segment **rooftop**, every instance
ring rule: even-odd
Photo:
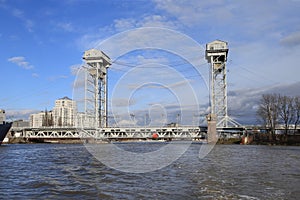
[[[66,96],[57,100],[73,100],[71,99],[70,98]]]

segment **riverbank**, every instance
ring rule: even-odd
[[[220,138],[217,142],[217,144],[226,145],[242,144],[253,145],[272,145],[295,146],[300,146],[300,135],[280,135],[260,134],[254,134],[246,137],[238,138]],[[100,140],[88,139],[84,140],[79,138],[53,139],[29,139],[18,137],[13,137],[15,138],[10,138],[8,142],[10,144],[23,144],[40,143],[63,144],[71,144],[94,143],[107,143],[111,141],[104,141]],[[147,142],[148,140],[129,140],[124,141],[122,140],[124,142],[128,141],[133,142],[140,142],[142,141]],[[157,141],[157,142],[162,140],[149,140],[150,141]]]
[[[88,139],[74,138],[62,138],[58,139],[54,138],[28,138],[17,137],[13,138],[10,138],[8,142],[6,143],[11,144],[28,144],[41,143],[60,144],[81,144],[85,143],[98,144],[114,142],[167,142],[171,140],[148,139],[114,139],[110,140],[106,139],[102,140],[93,139],[93,138]]]
[[[241,138],[220,138],[217,143],[218,144],[223,144],[228,145],[237,144],[256,145],[273,145],[292,146],[300,146],[300,135],[289,135],[279,134],[275,135],[269,134],[253,134],[248,136],[244,136]]]
[[[219,139],[217,142],[217,144],[224,144],[228,145],[237,144],[241,144],[241,139],[239,138],[221,138],[223,139]]]
[[[60,144],[79,144],[84,143],[84,140],[78,139],[79,138],[73,139],[69,139],[71,138],[65,139],[42,139],[34,138],[36,139],[31,139],[20,137],[16,137],[14,138],[10,138],[8,142],[6,143],[13,144],[26,144],[39,143],[43,143]]]
[[[300,135],[296,134],[294,135],[276,134],[253,134],[250,138],[251,144],[256,145],[276,145],[293,146],[300,146]]]

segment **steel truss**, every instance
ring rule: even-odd
[[[111,64],[110,58],[105,54],[101,51],[95,49],[91,49],[85,52],[83,58],[86,62],[87,66],[85,68],[85,112],[85,121],[90,123],[87,125],[92,125],[93,127],[100,128],[104,128],[108,126],[107,122],[108,116],[107,118],[108,113],[107,106],[107,69]]]
[[[214,41],[206,45],[206,57],[207,61],[211,64],[210,69],[210,95],[211,109],[211,113],[217,115],[217,128],[238,127],[240,126],[240,124],[228,116],[227,99],[227,80],[226,71],[227,73],[226,65],[228,50],[227,46],[227,42],[217,40]]]
[[[153,134],[156,133],[159,139],[201,139],[205,138],[206,130],[199,127],[151,127],[153,128],[145,127],[141,127],[137,128],[107,128],[91,129],[62,128],[56,129],[52,128],[26,129],[22,130],[22,137],[29,139],[29,138],[50,139],[61,139],[70,138],[87,139],[91,138],[100,140],[109,139],[148,139],[152,138]]]

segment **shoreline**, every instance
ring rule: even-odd
[[[38,144],[42,143],[49,144],[82,144],[86,143],[97,144],[104,144],[114,142],[133,142],[131,143],[146,142],[148,143],[153,142],[169,142],[171,141],[163,140],[141,140],[137,139],[131,140],[104,140],[84,139],[86,140],[76,138],[76,139],[71,138],[63,139],[29,139],[29,140],[25,138],[10,138],[8,142],[2,143],[5,144]],[[252,137],[254,136],[250,136],[250,138],[248,142],[243,144],[243,138],[223,138],[218,140],[216,144],[217,145],[256,145],[277,146],[300,146],[300,142],[298,141],[293,141],[289,140],[289,141],[281,139],[282,140],[259,140]],[[205,141],[193,141],[193,143],[201,143],[205,144]]]

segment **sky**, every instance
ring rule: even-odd
[[[78,67],[83,66],[82,53],[91,48],[99,48],[109,55],[113,61],[108,73],[109,112],[116,117],[121,125],[133,123],[137,125],[179,122],[183,124],[196,123],[208,112],[209,103],[208,78],[209,67],[204,58],[206,44],[217,39],[228,42],[229,50],[227,65],[228,112],[231,117],[242,124],[256,124],[257,120],[255,115],[260,97],[265,93],[278,93],[294,96],[300,95],[299,63],[300,51],[300,0],[276,0],[262,1],[258,0],[230,1],[217,0],[207,1],[190,0],[186,1],[160,0],[114,0],[110,1],[84,0],[46,0],[42,1],[30,0],[0,0],[0,59],[1,79],[0,108],[5,109],[8,119],[28,119],[29,115],[46,109],[52,110],[55,100],[67,96],[75,99],[80,91],[76,85]]]

